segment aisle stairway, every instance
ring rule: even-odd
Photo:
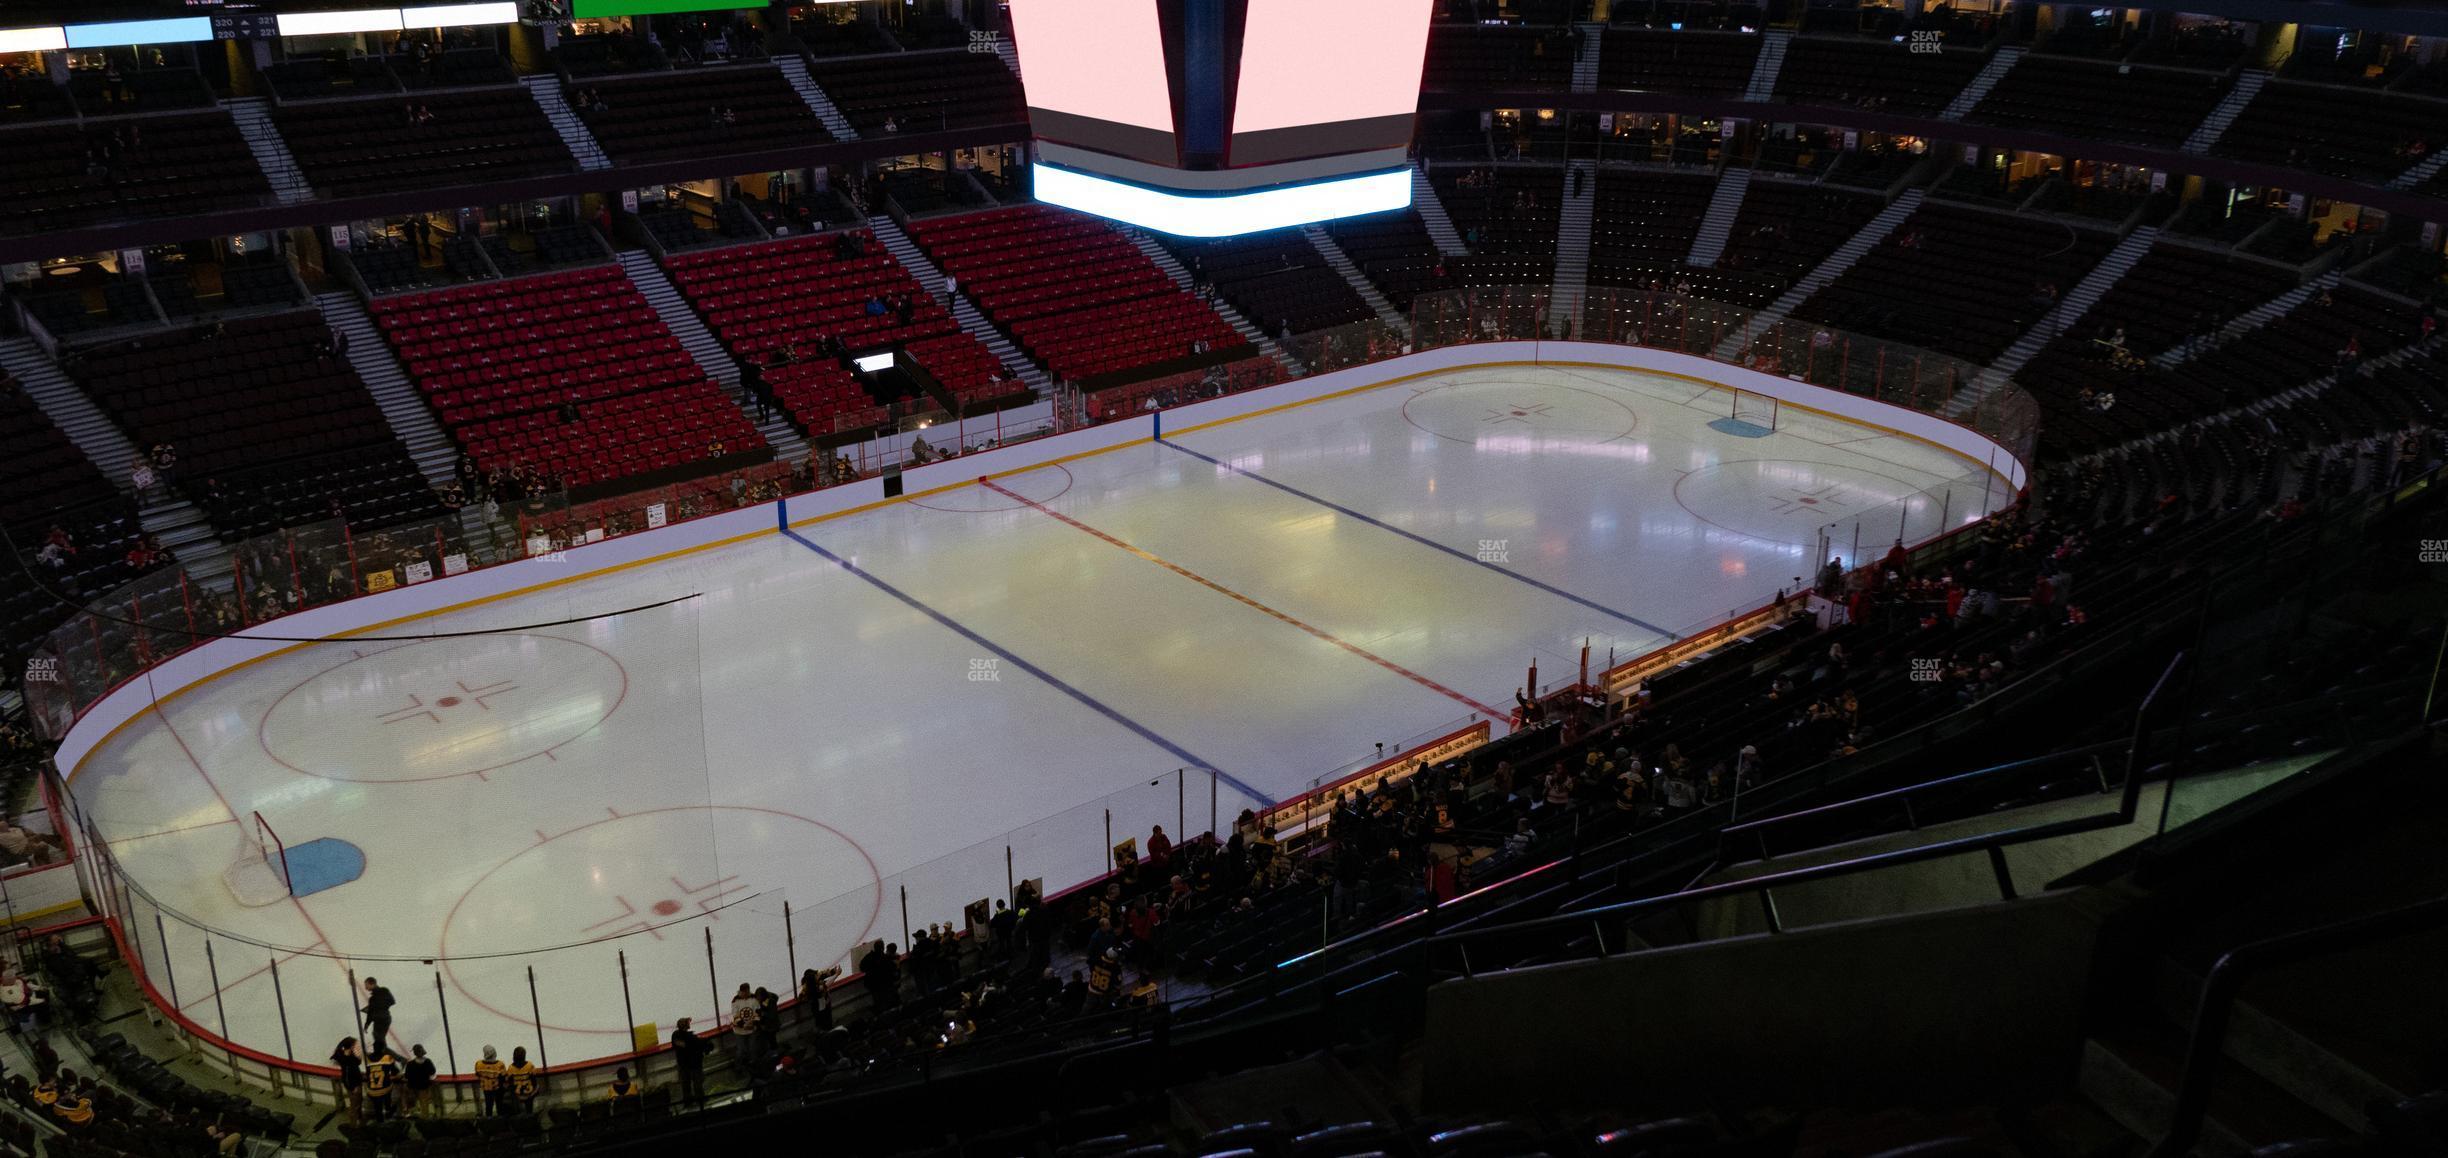
[[[2239,74],[2236,83],[2183,144],[2182,151],[2191,154],[2207,154],[2271,77],[2270,73],[2256,69],[2246,69]]]
[[[1925,191],[1916,188],[1905,191],[1841,246],[1754,317],[1746,332],[1763,332],[1777,324],[1811,296],[1843,274],[1879,244],[1916,211],[1925,199]],[[1729,334],[1713,353],[1721,360],[1738,357],[1745,339],[1740,333]]]
[[[608,169],[611,164],[590,131],[569,107],[561,91],[559,75],[550,73],[523,78],[525,85],[583,170],[590,171]]]
[[[380,408],[422,475],[435,487],[454,479],[457,447],[443,429],[353,290],[319,294],[314,301],[328,325],[346,337],[346,358]]]
[[[67,374],[29,337],[0,338],[0,368],[18,381],[49,418],[102,474],[123,491],[128,485],[129,467],[139,451],[125,433],[71,381]]]
[[[1440,253],[1446,256],[1461,256],[1469,253],[1428,176],[1423,163],[1415,163],[1412,169],[1413,209],[1420,217],[1430,238]]]
[[[2005,46],[1999,48],[1978,74],[1958,93],[1940,115],[1943,120],[1960,121],[1976,107],[2024,54],[2025,49],[2018,46]]]
[[[744,413],[774,449],[778,461],[793,462],[806,455],[806,441],[777,407],[761,420],[743,386],[738,362],[704,324],[691,305],[650,253],[642,249],[622,252],[618,260],[631,281],[697,365],[742,407]]]
[[[1600,58],[1605,24],[1585,22],[1576,25],[1579,40],[1570,81],[1570,91],[1576,93],[1596,93],[1600,72]]]
[[[1567,325],[1574,334],[1582,333],[1581,310],[1585,297],[1591,242],[1597,174],[1595,161],[1577,160],[1568,164],[1564,197],[1560,209],[1556,254],[1548,316],[1548,332],[1555,333]]]
[[[944,276],[931,260],[890,215],[880,213],[867,218],[867,225],[872,235],[883,244],[894,259],[913,276],[930,296],[940,297],[944,291]]]
[[[1262,352],[1296,377],[1307,370],[1301,362],[1218,295],[1206,299],[1208,305],[1236,331]],[[1124,227],[1120,230],[1185,293],[1195,293],[1194,282],[1185,267],[1147,231]]]
[[[311,199],[314,192],[270,119],[268,100],[260,97],[231,99],[225,106],[282,205],[297,204]]]
[[[838,141],[858,140],[858,134],[845,116],[809,74],[805,62],[795,55],[775,57],[775,62],[782,74],[828,132]]]
[[[1778,29],[1765,32],[1753,72],[1746,87],[1744,99],[1751,102],[1769,102],[1773,97],[1775,87],[1792,35],[1789,31]]]
[[[2008,381],[2043,348],[2078,320],[2146,254],[2160,233],[2157,227],[2140,227],[2120,240],[2117,245],[2048,311],[1976,377],[1973,389],[1960,392],[1948,405],[1950,415],[1969,413],[1986,395]]]
[[[49,419],[123,492],[129,487],[130,466],[140,452],[126,434],[28,337],[0,339],[0,368],[16,379]],[[233,564],[202,509],[166,488],[159,488],[139,506],[140,526],[175,553],[192,580],[224,588]]]
[[[1712,197],[1686,260],[1687,264],[1697,267],[1714,267],[1722,255],[1731,228],[1739,214],[1754,172],[1751,168],[1729,166],[1720,172]]]
[[[1303,233],[1327,262],[1370,307],[1383,324],[1407,334],[1409,330],[1408,322],[1367,278],[1324,227],[1313,225],[1304,228]]]
[[[1041,397],[1045,397],[1052,380],[1050,373],[1029,358],[963,294],[952,294],[949,304],[950,312],[963,330],[980,341],[995,355],[1006,370],[1029,385]],[[871,232],[930,295],[943,296],[945,276],[891,216],[880,213],[867,221]]]
[[[2213,332],[2211,342],[2197,347],[2191,343],[2180,343],[2152,357],[2153,364],[2162,369],[2172,369],[2200,353],[2216,349],[2289,313],[2320,291],[2332,288],[2341,281],[2341,272],[2333,269],[2283,293],[2224,323]]]
[[[2427,158],[2386,183],[2388,188],[2401,190],[2412,189],[2429,181],[2448,167],[2448,148],[2436,148]]]

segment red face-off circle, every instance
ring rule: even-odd
[[[259,719],[258,739],[268,758],[300,774],[350,782],[418,782],[494,772],[544,757],[594,731],[619,708],[627,693],[628,676],[620,662],[602,648],[558,636],[529,632],[427,640],[363,652],[351,645],[349,656],[310,675],[282,694]]]

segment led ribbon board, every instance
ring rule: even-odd
[[[1010,12],[1037,149],[1036,187],[1039,199],[1167,233],[1219,237],[1399,208],[1410,203],[1407,165],[1433,0],[1010,0]]]

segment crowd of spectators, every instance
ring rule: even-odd
[[[1850,570],[1834,562],[1785,608],[1792,621],[1773,637],[1784,658],[1741,685],[1646,691],[1618,704],[1582,689],[1537,700],[1520,697],[1515,733],[1469,754],[1269,815],[1245,811],[1224,830],[1180,839],[1158,827],[1106,877],[1046,899],[1024,886],[961,929],[939,924],[865,947],[849,980],[810,970],[787,1007],[773,991],[743,982],[729,1029],[733,1059],[751,1087],[795,1094],[818,1082],[854,1080],[999,1035],[1091,1033],[1157,1015],[1157,1006],[1232,981],[1295,946],[1313,947],[1320,906],[1340,932],[1503,878],[1554,852],[1556,837],[1663,824],[1822,761],[1844,757],[1906,725],[1983,700],[2087,633],[2092,614],[2073,592],[2101,566],[2091,534],[2014,506],[1973,529],[1944,563],[1916,569],[1901,544],[1871,565]]]

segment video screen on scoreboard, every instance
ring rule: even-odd
[[[1009,11],[1034,133],[1037,137],[1165,165],[1175,164],[1179,154],[1157,0],[1011,0]]]
[[[1409,146],[1418,101],[1433,0],[1249,0],[1228,157],[1235,167],[1292,159]]]

